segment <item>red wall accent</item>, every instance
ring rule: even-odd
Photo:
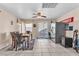
[[[70,17],[62,21],[61,22],[69,24],[69,23],[74,22],[74,17]]]

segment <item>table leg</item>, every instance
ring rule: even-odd
[[[29,48],[29,38],[28,36],[27,43],[27,48]]]

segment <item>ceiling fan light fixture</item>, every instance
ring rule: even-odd
[[[32,14],[35,15],[31,18],[46,18],[46,16],[44,14],[43,10],[39,10],[36,12]]]

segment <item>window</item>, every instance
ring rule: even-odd
[[[65,24],[65,30],[69,30],[69,24]]]
[[[25,30],[27,31],[31,31],[32,33],[32,23],[28,24],[25,24]]]
[[[69,30],[73,31],[71,30],[73,30],[73,26],[69,26]]]

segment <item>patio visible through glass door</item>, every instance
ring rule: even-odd
[[[42,22],[38,23],[38,38],[44,38],[44,39],[48,38],[48,24],[45,20],[45,22]]]

